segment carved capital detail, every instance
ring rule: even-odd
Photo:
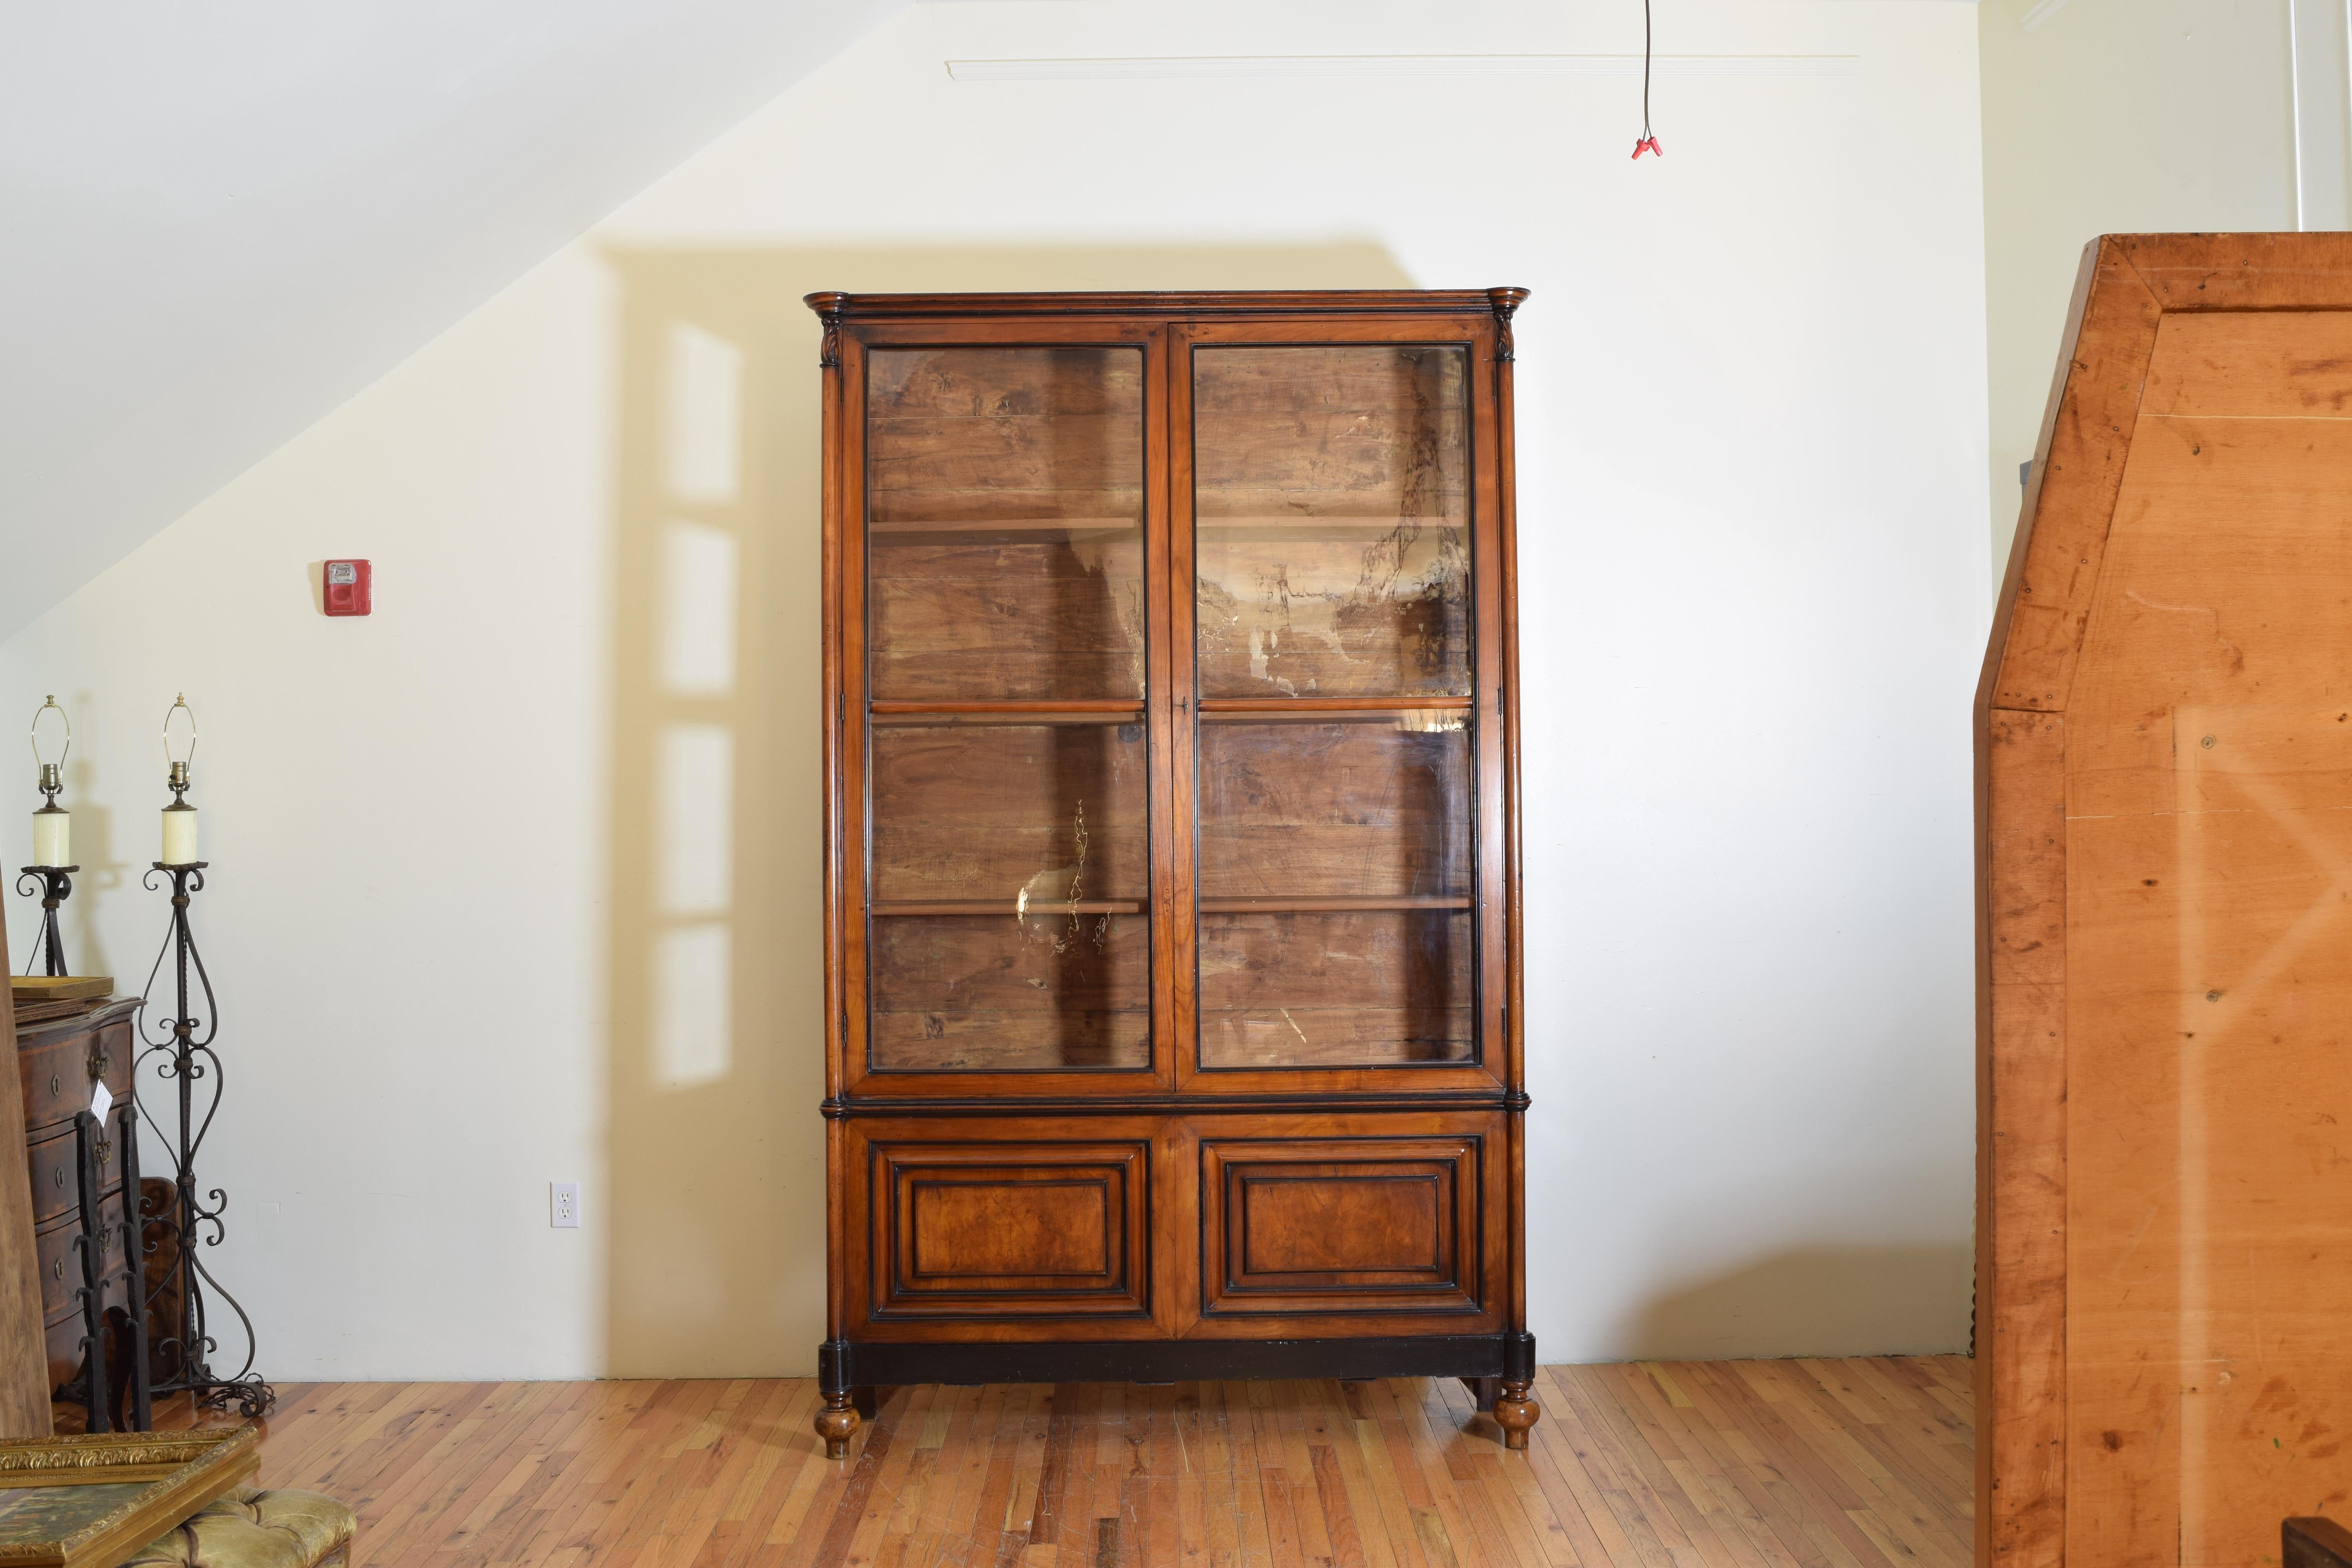
[[[839,331],[843,308],[849,296],[836,291],[824,291],[804,296],[804,301],[818,316],[823,327],[820,369],[835,369],[839,365]]]
[[[1522,288],[1495,288],[1487,290],[1487,297],[1497,323],[1496,358],[1498,363],[1510,363],[1515,357],[1511,319],[1519,306],[1528,296],[1528,290]]]

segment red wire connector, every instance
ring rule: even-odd
[[[1653,135],[1637,142],[1633,156],[1635,161],[1645,152],[1663,157],[1663,151],[1656,138]]]

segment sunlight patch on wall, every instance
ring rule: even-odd
[[[709,724],[675,724],[664,727],[657,743],[657,872],[661,913],[673,916],[724,916],[731,901],[734,738],[728,727]]]
[[[669,693],[685,696],[724,696],[732,690],[735,680],[736,631],[740,548],[731,533],[700,522],[673,521],[664,527],[659,637],[661,681]]]
[[[726,1079],[731,1068],[731,933],[725,924],[712,923],[676,928],[662,933],[656,942],[654,969],[655,1074],[657,1086],[674,1089],[692,1088]]]
[[[724,502],[735,500],[740,485],[740,416],[743,353],[738,345],[686,321],[673,323],[669,333],[667,447],[668,489],[676,499],[688,501]]]

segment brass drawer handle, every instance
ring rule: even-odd
[[[87,1067],[90,1077],[96,1079],[103,1076],[110,1067],[110,1058],[104,1051],[98,1051],[93,1053],[88,1059]]]

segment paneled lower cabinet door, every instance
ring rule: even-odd
[[[1157,1119],[889,1120],[852,1126],[853,1156],[863,1170],[862,1198],[864,1322],[875,1330],[951,1323],[982,1328],[982,1337],[1089,1339],[1157,1334],[1153,1310],[1152,1184],[1167,1163],[1154,1148],[1163,1125]]]
[[[1192,1119],[1201,1236],[1196,1335],[1487,1332],[1499,1322],[1503,1118],[1488,1111],[1327,1117],[1241,1116]]]

